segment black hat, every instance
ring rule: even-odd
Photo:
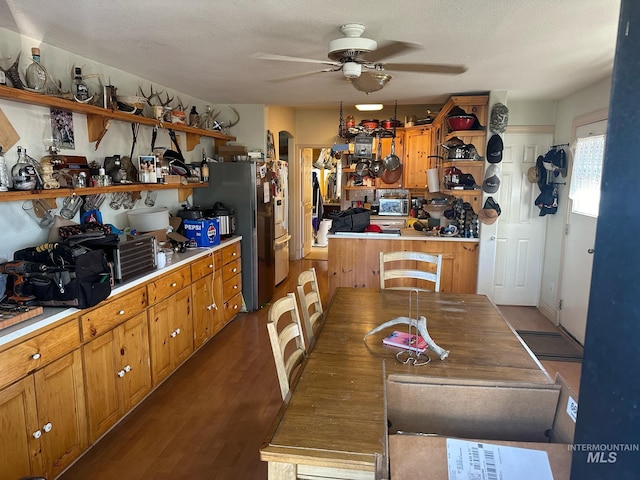
[[[483,208],[479,211],[478,216],[478,220],[484,223],[489,225],[495,223],[498,217],[501,213],[501,209],[498,203],[490,195],[486,200]]]
[[[504,148],[502,138],[497,134],[493,134],[489,140],[487,146],[487,161],[491,163],[498,163],[502,161],[502,157],[503,149]]]
[[[557,212],[558,204],[558,194],[557,189],[550,185],[545,187],[545,188],[536,199],[535,203],[540,209],[539,216],[544,216],[548,214],[554,214]]]

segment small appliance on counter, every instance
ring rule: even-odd
[[[227,238],[233,235],[236,229],[234,208],[222,202],[216,202],[211,209],[206,210],[205,215],[207,217],[218,217],[219,229],[221,238]]]

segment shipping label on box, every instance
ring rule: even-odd
[[[210,247],[219,245],[220,241],[220,237],[219,222],[218,218],[205,218],[203,219],[185,219],[183,222],[186,237],[189,239],[194,239],[199,247]]]

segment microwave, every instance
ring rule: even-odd
[[[385,216],[408,216],[409,212],[409,200],[406,198],[379,198],[379,208],[378,215]]]

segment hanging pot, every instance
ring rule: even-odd
[[[393,171],[389,170],[384,170],[381,176],[382,182],[386,184],[395,184],[401,179],[402,175],[402,163],[400,166]]]
[[[355,173],[359,176],[362,177],[367,176],[369,173],[369,161],[367,160],[360,160],[356,165],[355,169]]]
[[[479,159],[475,146],[471,144],[451,146],[445,145],[447,144],[442,144],[442,147],[448,150],[448,159],[453,160],[459,159],[474,160]]]
[[[401,162],[399,157],[395,153],[395,138],[393,137],[391,145],[391,153],[385,157],[384,162],[383,160],[384,165],[384,169],[389,171],[393,171],[399,168]]]
[[[369,170],[371,175],[375,178],[379,177],[384,171],[384,166],[383,161],[381,158],[381,141],[379,138],[377,150],[376,158],[371,164]]]

